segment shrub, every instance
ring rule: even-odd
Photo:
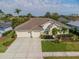
[[[9,31],[8,31],[4,33],[3,32],[3,36],[5,36],[11,32],[13,31],[11,30]]]
[[[6,48],[6,47],[1,44],[0,45],[0,52],[5,52]]]
[[[41,37],[40,35],[41,39],[53,39],[53,36],[51,35],[41,35]]]
[[[8,46],[15,40],[11,38],[9,39],[7,39],[1,43],[3,44],[1,45]]]

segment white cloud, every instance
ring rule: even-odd
[[[8,2],[10,3],[6,2],[0,2],[0,8],[5,9],[8,11],[7,9],[10,9],[8,10],[12,9],[19,8],[28,12],[33,12],[33,13],[37,11],[38,13],[38,11],[42,12],[49,11],[59,11],[57,12],[64,11],[62,12],[66,11],[70,11],[73,12],[71,11],[79,12],[79,8],[77,4],[63,4],[58,0],[14,0],[14,2],[12,3]],[[9,12],[10,12],[10,11],[9,10]]]

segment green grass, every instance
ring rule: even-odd
[[[79,59],[79,57],[46,57],[43,59]]]
[[[61,51],[59,52],[66,51],[70,51],[68,52],[73,51],[79,51],[79,43],[74,42],[76,43],[71,42],[69,43],[67,42],[63,43],[65,42],[58,43],[46,41],[42,41],[42,51],[45,52],[57,52]]]
[[[0,43],[0,53],[2,53],[6,51],[7,49],[15,39],[15,38],[12,37],[15,35],[14,31],[12,31],[6,35],[2,40]]]
[[[1,53],[6,51],[7,47],[3,46],[5,45],[0,44],[0,51]]]

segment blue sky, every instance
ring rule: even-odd
[[[22,10],[21,14],[25,15],[30,12],[34,15],[44,15],[46,11],[47,12],[48,11],[53,12],[57,12],[61,14],[70,14],[75,13],[79,14],[79,0],[0,0],[0,9],[1,9],[6,13],[14,13],[14,11],[17,7],[18,8]]]

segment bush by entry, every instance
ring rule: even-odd
[[[6,34],[0,42],[0,51],[1,53],[5,52],[8,47],[8,45],[9,47],[14,40],[15,40],[16,36],[15,32],[13,31],[11,31],[7,34]]]

